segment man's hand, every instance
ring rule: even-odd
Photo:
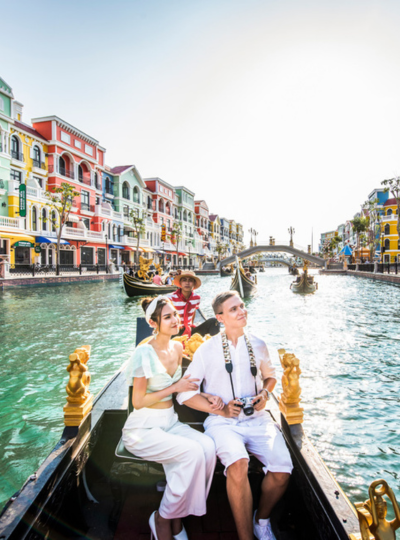
[[[242,409],[241,404],[238,400],[235,399],[230,401],[224,407],[223,412],[224,410],[224,417],[229,418],[234,418],[238,417]]]
[[[267,392],[260,391],[262,392],[253,398],[253,405],[255,410],[258,411],[264,410],[267,402],[268,401],[267,396],[268,396]]]
[[[212,395],[209,395],[208,394],[207,399],[211,405],[211,408],[214,410],[222,410],[224,407],[224,403],[220,397]]]

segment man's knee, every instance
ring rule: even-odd
[[[277,487],[284,487],[288,484],[290,477],[290,473],[276,472],[269,471],[268,475],[271,475],[271,478],[274,482]]]
[[[226,473],[228,478],[233,480],[237,482],[241,482],[247,478],[248,472],[248,459],[242,458],[231,464],[227,469]]]

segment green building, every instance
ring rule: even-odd
[[[13,123],[12,116],[12,101],[14,98],[11,87],[0,77],[0,216],[8,217],[8,182],[10,178],[10,163],[11,159],[10,148],[10,127]]]

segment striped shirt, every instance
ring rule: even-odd
[[[196,309],[198,309],[200,305],[200,296],[192,292],[191,296],[187,299],[183,296],[182,291],[179,287],[175,292],[168,295],[172,302],[180,317],[181,321],[181,329],[185,328],[183,334],[187,334],[190,338],[192,328],[194,327],[193,320]]]

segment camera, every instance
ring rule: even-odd
[[[253,403],[254,395],[253,397],[249,397],[239,398],[236,400],[240,402],[239,406],[243,409],[243,413],[247,416],[251,416],[254,412],[254,405],[259,402],[257,401]]]

